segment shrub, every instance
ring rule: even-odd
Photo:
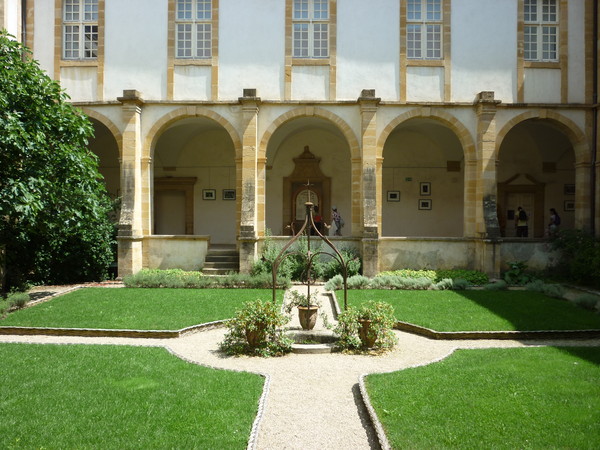
[[[466,280],[469,284],[479,286],[489,283],[489,279],[488,275],[480,271],[472,270],[452,269],[454,270],[436,270],[436,276],[435,281],[439,281],[445,278],[449,278],[453,280],[460,279]]]
[[[392,276],[400,278],[427,278],[433,281],[436,279],[436,272],[433,270],[421,270],[405,269],[400,270],[380,272],[377,276]]]
[[[338,324],[333,331],[339,338],[337,345],[338,348],[344,350],[354,350],[366,347],[360,336],[361,325],[360,321],[370,321],[370,326],[366,337],[374,339],[374,349],[389,349],[393,348],[397,341],[396,337],[393,332],[393,328],[396,322],[393,306],[385,302],[378,302],[370,300],[357,307],[350,307],[338,316]]]
[[[512,285],[525,285],[530,282],[535,280],[535,277],[531,275],[526,272],[527,266],[526,262],[520,261],[516,261],[512,262],[508,262],[509,270],[505,272],[503,278],[506,283]]]
[[[332,291],[339,290],[343,288],[343,279],[342,275],[335,275],[335,276],[327,281],[324,286],[325,290]]]
[[[355,275],[353,276],[348,278],[347,281],[347,285],[349,289],[365,289],[369,288],[370,283],[370,279],[367,277],[360,275]]]
[[[469,282],[466,280],[461,278],[457,278],[453,280],[453,285],[451,289],[456,290],[466,290],[469,286]]]
[[[548,296],[556,298],[563,298],[565,294],[565,289],[561,285],[557,284],[547,284],[540,280],[534,280],[525,286],[527,290],[535,291],[540,292]]]
[[[600,239],[583,230],[561,230],[552,242],[553,248],[561,252],[561,258],[558,264],[554,267],[548,270],[548,275],[573,282],[600,288]]]
[[[491,291],[500,290],[506,290],[508,289],[508,285],[505,280],[501,280],[494,282],[484,285],[484,289],[487,290],[493,290]]]
[[[453,287],[453,280],[448,278],[444,279],[443,279],[432,285],[432,289],[437,290],[445,290],[452,289]]]
[[[23,292],[19,292],[11,294],[7,297],[8,309],[20,309],[24,307],[30,299],[28,294]]]
[[[583,308],[591,311],[598,310],[600,311],[600,299],[598,296],[591,294],[585,294],[573,300],[577,305]]]
[[[290,319],[282,314],[278,305],[270,301],[262,301],[258,299],[254,301],[246,302],[241,310],[237,312],[234,318],[227,322],[228,332],[225,336],[224,341],[220,343],[220,349],[230,355],[236,355],[243,354],[266,357],[271,356],[280,356],[291,351],[292,341],[284,335],[282,328]],[[248,337],[251,332],[258,332],[257,343],[251,344]]]

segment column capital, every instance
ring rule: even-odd
[[[375,97],[375,89],[363,89],[357,101],[361,108],[361,112],[373,112],[377,110],[378,105],[381,101],[381,98]]]
[[[238,98],[238,100],[241,105],[244,112],[249,112],[258,113],[259,107],[261,103],[261,98],[256,95],[256,89],[243,89],[243,96]]]
[[[122,96],[116,99],[124,105],[130,105],[132,104],[138,106],[142,106],[144,103],[141,92],[134,90],[124,90]]]

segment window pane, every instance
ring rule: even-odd
[[[308,0],[294,0],[293,13],[293,18],[296,20],[307,20],[309,17],[309,7]]]
[[[97,58],[98,38],[98,28],[97,24],[92,26],[84,26],[84,51],[83,58]]]
[[[197,7],[197,19],[200,20],[207,20],[211,19],[212,10],[211,9],[211,0],[198,0]]]
[[[427,25],[426,39],[427,47],[427,51],[426,58],[441,58],[441,25]]]
[[[76,25],[72,26],[64,26],[64,58],[69,59],[79,58],[79,26]]]
[[[90,21],[94,22],[98,22],[98,0],[84,0],[84,21],[90,22]]]
[[[79,21],[79,0],[65,0],[64,7],[64,21]]]
[[[212,39],[211,24],[197,24],[197,42],[196,57],[201,58],[207,58],[211,56],[211,49]]]
[[[527,22],[536,22],[537,20],[537,0],[524,0],[524,21]]]
[[[427,0],[427,16],[426,16],[428,21],[440,21],[442,17],[441,4],[441,0]]]
[[[314,5],[313,18],[316,20],[327,20],[328,18],[328,1],[330,0],[314,0]]]
[[[542,29],[542,60],[557,60],[557,40],[557,27],[545,26]]]
[[[421,25],[407,25],[407,58],[422,58],[421,45]]]
[[[192,20],[192,0],[177,0],[177,10],[176,15],[178,20]]]
[[[407,20],[411,21],[414,20],[421,20],[421,0],[408,0],[407,5]]]
[[[177,24],[177,58],[188,58],[192,56],[192,24]]]
[[[524,31],[524,60],[537,60],[537,27],[533,26],[525,26]]]
[[[308,57],[308,24],[294,24],[293,39],[294,57]]]
[[[314,24],[313,42],[314,46],[314,57],[328,57],[328,24]]]
[[[557,9],[556,0],[543,0],[542,7],[542,22],[557,22]]]

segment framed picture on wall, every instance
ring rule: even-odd
[[[430,199],[419,199],[418,204],[418,209],[421,210],[431,210],[432,208],[432,200]]]
[[[387,191],[387,201],[390,202],[399,202],[400,200],[400,191]]]
[[[564,201],[564,211],[574,211],[575,209],[575,201],[571,200],[566,200],[568,201]]]
[[[420,185],[420,195],[423,196],[427,196],[431,195],[431,183],[429,182],[421,182]]]
[[[215,200],[216,198],[216,190],[214,189],[205,189],[201,192],[203,192],[203,200]]]
[[[565,184],[564,187],[564,195],[574,195],[575,193],[575,184]]]
[[[223,189],[223,200],[235,200],[236,198],[236,193],[235,189]]]

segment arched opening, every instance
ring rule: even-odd
[[[327,120],[316,117],[299,117],[286,122],[275,131],[269,140],[266,153],[267,158],[266,173],[266,228],[276,235],[289,235],[296,219],[303,211],[297,211],[298,196],[307,194],[306,183],[316,198],[324,223],[331,224],[331,207],[336,205],[340,214],[350,216],[352,203],[351,192],[351,167],[350,148],[342,132],[333,124]],[[348,237],[353,232],[347,224],[341,234]],[[351,220],[345,220],[348,225]]]
[[[175,121],[163,131],[156,141],[153,160],[154,175],[153,204],[153,235],[209,235],[212,244],[234,244],[236,240],[236,173],[234,144],[226,130],[212,119],[201,117],[193,117]]]
[[[91,118],[90,119],[94,129],[94,136],[89,141],[89,148],[99,159],[99,173],[103,176],[105,185],[108,193],[113,200],[117,199],[121,196],[120,177],[119,148],[116,139],[108,128],[98,120]]]
[[[430,236],[459,237],[463,235],[464,185],[464,158],[461,143],[453,131],[434,119],[426,118],[413,118],[401,123],[390,134],[385,142],[383,149],[382,184],[382,236]]]
[[[498,211],[501,234],[507,237],[516,237],[516,227],[517,209],[520,205],[528,214],[528,237],[544,238],[550,215],[549,208],[555,208],[561,218],[561,228],[573,228],[575,219],[575,153],[569,138],[548,119],[530,119],[519,123],[510,129],[503,140],[499,150],[498,177]]]

